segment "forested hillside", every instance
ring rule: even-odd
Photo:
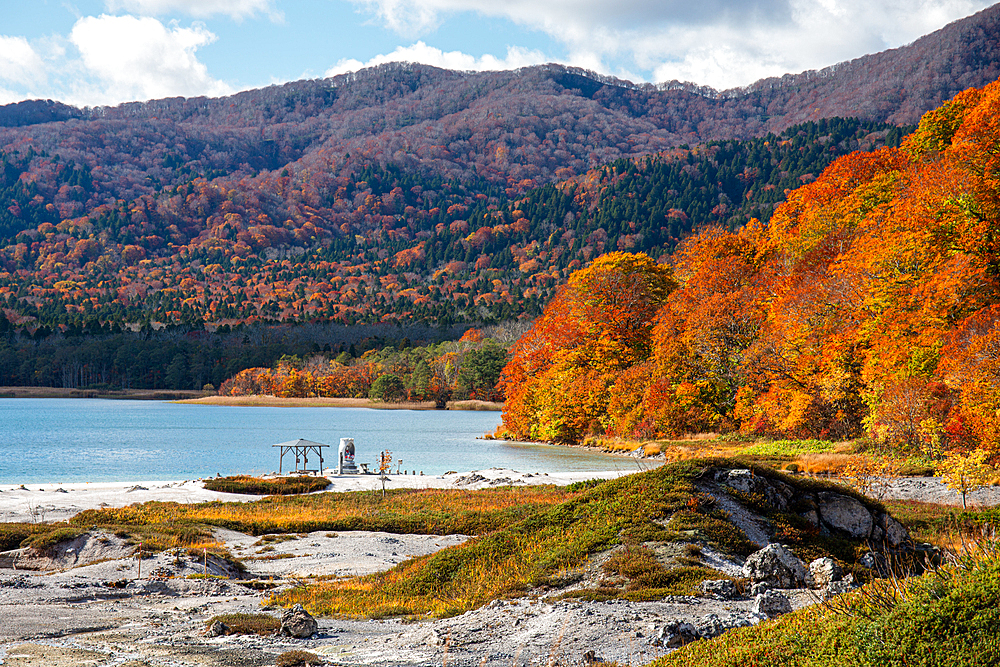
[[[56,354],[38,345],[52,336],[52,349],[81,349],[74,340],[120,334],[144,341],[180,333],[305,323],[434,327],[435,331],[535,317],[570,273],[608,250],[643,251],[662,261],[683,238],[710,224],[735,230],[754,217],[765,222],[789,191],[811,181],[839,155],[897,145],[907,123],[969,84],[982,84],[996,78],[1000,8],[991,8],[909,45],[823,70],[759,82],[747,88],[720,92],[684,84],[638,85],[555,64],[506,72],[462,73],[409,64],[387,65],[329,79],[297,82],[217,99],[165,99],[110,108],[76,109],[55,102],[31,101],[0,108],[0,351],[7,369],[0,382],[50,383],[59,377],[83,377],[70,367],[92,367],[75,351]],[[188,367],[201,367],[191,352]]]
[[[6,307],[0,327],[70,334],[178,324],[211,328],[256,322],[301,321],[435,323],[504,321],[525,314],[535,316],[568,271],[610,249],[636,249],[664,256],[690,230],[715,222],[736,228],[755,216],[766,220],[788,190],[814,178],[832,159],[850,152],[897,144],[903,133],[896,127],[836,118],[799,126],[757,140],[716,142],[613,163],[512,199],[504,189],[481,179],[468,183],[421,176],[394,166],[363,168],[329,192],[301,182],[294,197],[315,197],[314,206],[298,205],[295,221],[272,225],[275,200],[243,183],[201,179],[126,203],[98,206],[82,217],[61,218],[66,193],[89,193],[95,186],[90,168],[33,153],[3,159],[0,196],[12,203],[0,216],[0,232],[14,236],[1,252],[0,297]],[[33,177],[40,163],[59,189],[45,191]],[[293,178],[279,174],[266,177],[274,188],[293,187]],[[15,232],[30,217],[34,227]]]
[[[969,89],[925,116],[900,147],[840,157],[813,182],[791,192],[766,225],[751,223],[734,232],[720,226],[706,228],[684,240],[668,269],[643,254],[611,253],[573,274],[517,346],[503,377],[508,400],[504,421],[512,437],[575,442],[592,433],[639,438],[716,430],[799,437],[850,438],[863,434],[909,447],[933,459],[945,449],[1000,451],[1000,158],[1000,81],[981,89]]]

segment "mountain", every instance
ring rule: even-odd
[[[766,219],[787,190],[812,178],[843,152],[897,144],[901,135],[893,126],[910,122],[962,88],[992,81],[998,75],[998,5],[908,45],[823,70],[759,82],[742,90],[718,91],[685,84],[638,85],[555,64],[505,72],[467,73],[397,63],[321,80],[295,82],[222,98],[168,99],[81,110],[51,102],[23,102],[0,111],[0,277],[1,329],[65,333],[164,324],[227,326],[256,321],[419,322],[442,324],[532,316],[573,267],[605,249],[635,249],[661,256],[689,231],[705,224],[741,225],[750,215]]]

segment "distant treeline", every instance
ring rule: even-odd
[[[0,386],[39,386],[78,389],[201,389],[209,384],[216,387],[246,368],[273,367],[281,358],[339,357],[344,364],[370,351],[391,347],[396,348],[458,338],[466,327],[442,329],[424,327],[304,325],[239,327],[222,333],[211,333],[186,327],[175,327],[167,330],[80,336],[51,335],[38,339],[8,331],[0,340]]]

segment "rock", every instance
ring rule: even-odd
[[[809,510],[800,515],[805,519],[814,526],[819,526],[819,517],[818,513],[814,510]]]
[[[734,582],[730,580],[707,580],[702,582],[700,586],[702,593],[713,596],[721,600],[730,600],[735,599],[738,595]]]
[[[605,663],[605,659],[596,655],[595,651],[589,650],[582,655],[581,664],[585,667],[590,667],[594,665]]]
[[[754,623],[748,618],[744,616],[735,616],[731,615],[721,617],[715,614],[709,614],[694,622],[695,629],[701,638],[706,639],[710,639],[718,636],[734,628],[751,626]]]
[[[772,619],[783,614],[790,613],[792,609],[790,600],[784,595],[775,591],[768,591],[755,597],[751,610],[752,613]]]
[[[819,512],[822,520],[828,527],[845,533],[856,538],[866,538],[871,535],[873,524],[873,519],[870,513],[864,505],[854,498],[836,493],[827,492],[818,494],[820,502]]]
[[[884,515],[884,526],[885,538],[889,545],[893,547],[897,547],[910,539],[907,531],[900,523],[890,516]]]
[[[823,590],[823,598],[826,600],[850,591],[858,587],[852,574],[849,573],[839,580],[830,582]]]
[[[216,619],[206,630],[204,634],[209,637],[217,637],[225,635],[229,632],[229,627],[220,621]]]
[[[770,588],[800,588],[806,586],[808,579],[808,573],[805,563],[780,544],[772,544],[750,555],[743,566],[743,574],[755,584],[763,582],[771,584]]]
[[[843,570],[837,562],[829,557],[824,557],[815,560],[809,564],[809,571],[812,577],[813,583],[813,587],[820,589],[826,588],[830,583],[838,581],[843,577]]]
[[[315,619],[303,608],[301,604],[297,604],[283,614],[280,630],[280,634],[302,639],[310,637],[318,631],[318,625]]]
[[[858,559],[858,564],[867,569],[872,570],[879,576],[886,576],[888,573],[888,566],[885,557],[881,554],[873,552],[867,552]]]
[[[759,582],[751,586],[749,593],[750,597],[755,597],[768,591],[773,589],[774,585],[769,582]]]
[[[778,509],[785,509],[793,493],[792,488],[782,482],[755,475],[748,469],[720,470],[716,475],[717,481],[733,489],[746,494],[752,494],[763,497],[769,504]]]
[[[757,488],[756,481],[752,473],[749,469],[733,469],[721,471],[718,476],[718,481],[736,490],[746,493],[753,493],[757,492]]]
[[[696,628],[690,622],[674,620],[661,627],[655,636],[654,644],[668,648],[678,648],[686,644],[701,638]]]

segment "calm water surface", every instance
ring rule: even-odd
[[[242,473],[267,473],[278,469],[278,455],[272,444],[301,438],[334,445],[325,461],[331,467],[335,462],[340,437],[354,437],[360,462],[373,463],[381,450],[389,449],[405,469],[432,474],[502,467],[528,472],[633,470],[636,464],[627,459],[563,447],[476,440],[500,424],[500,412],[375,410],[358,408],[282,408],[190,405],[161,402],[87,399],[0,399],[0,483],[167,480]],[[286,454],[285,467],[294,462]]]

